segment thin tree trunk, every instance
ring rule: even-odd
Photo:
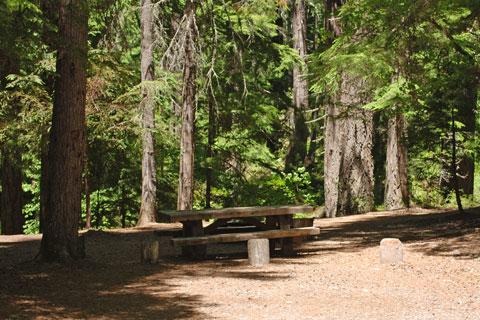
[[[296,0],[292,7],[292,18],[293,48],[298,51],[300,57],[304,64],[302,65],[294,65],[293,70],[293,95],[294,99],[293,122],[293,136],[289,145],[286,160],[285,171],[291,171],[292,167],[304,163],[306,157],[307,151],[308,128],[305,122],[305,112],[308,108],[308,84],[305,75],[307,50],[306,41],[306,29],[307,25],[306,18],[306,6],[304,0]]]
[[[472,141],[475,136],[477,113],[477,109],[476,105],[477,99],[478,85],[471,84],[466,86],[464,92],[464,100],[469,102],[470,108],[468,107],[462,108],[456,118],[465,125],[462,129],[463,136],[466,137],[464,143],[468,140]],[[464,194],[470,195],[474,193],[474,179],[475,165],[474,156],[471,154],[463,154],[458,157],[458,168],[457,172],[458,186]]]
[[[459,211],[461,214],[465,214],[465,212],[462,205],[460,193],[458,179],[457,175],[457,171],[456,138],[455,115],[455,111],[452,107],[451,122],[452,144],[452,162],[451,167],[452,173],[453,185],[456,197],[457,206]]]
[[[185,65],[183,73],[182,110],[182,117],[181,140],[180,151],[181,151],[179,179],[179,189],[177,206],[178,210],[187,210],[192,209],[193,205],[194,173],[194,120],[195,122],[196,71],[195,50],[194,46],[195,38],[194,19],[196,6],[195,2],[191,0],[186,0],[185,14],[188,25],[186,29],[187,34],[185,48]]]
[[[194,131],[195,111],[196,79],[195,42],[195,18],[196,2],[193,0],[187,0],[185,6],[185,13],[187,26],[186,30],[187,34],[185,48],[185,65],[183,73],[182,108],[182,117],[181,140],[180,150],[181,150],[178,198],[177,207],[178,210],[191,210],[193,206],[194,176]],[[201,221],[183,222],[183,227],[184,235],[189,236],[203,235],[203,227]],[[196,245],[183,247],[183,254],[189,257],[199,259],[203,258],[206,253],[206,245]]]
[[[173,95],[170,99],[171,112],[172,118],[169,123],[169,130],[176,137],[180,135],[180,124],[182,113],[181,107],[178,102],[181,97],[181,88],[175,87],[173,90]],[[169,36],[173,38],[176,34],[180,27],[182,17],[178,14],[172,13],[170,16],[170,22],[171,26]],[[175,78],[180,84],[182,77],[180,74],[182,71],[180,63],[168,66],[169,70],[175,74],[179,74]]]
[[[91,229],[91,199],[89,187],[88,163],[87,159],[85,159],[84,164],[84,184],[86,203],[86,228],[87,230]]]
[[[143,93],[143,99],[142,103],[143,115],[143,132],[142,147],[143,151],[142,160],[142,196],[140,213],[137,226],[142,226],[155,221],[156,207],[156,171],[154,149],[154,114],[153,89],[151,85],[145,85],[142,87]],[[141,0],[141,28],[142,32],[141,47],[141,65],[142,81],[154,81],[154,64],[153,41],[153,9],[151,0]]]
[[[39,221],[40,219],[39,228],[40,233],[43,233],[46,217],[46,213],[48,193],[48,142],[49,138],[48,137],[48,133],[44,133],[42,136],[40,149],[41,149],[41,166],[40,189],[40,214]]]
[[[384,203],[387,210],[392,210],[409,207],[410,201],[410,195],[408,181],[408,151],[406,143],[407,127],[407,123],[405,118],[402,114],[397,114],[390,119],[388,125],[388,129],[386,163],[386,178]]]
[[[17,152],[12,152],[8,150],[2,150],[1,175],[1,180],[2,190],[0,204],[1,230],[4,235],[22,234],[24,221],[23,212],[23,196],[22,181],[21,158],[21,153]]]
[[[206,203],[205,207],[210,209],[211,205],[211,198],[212,176],[213,171],[212,169],[212,165],[211,161],[213,160],[213,146],[215,138],[215,110],[214,106],[213,97],[210,92],[209,99],[209,118],[208,135],[208,139],[206,155]]]
[[[122,184],[122,186],[120,186],[121,190],[121,199],[120,206],[121,222],[122,228],[125,228],[126,226],[126,216],[127,212],[126,207],[127,197],[125,188]]]
[[[59,4],[59,18],[58,33],[60,41],[57,50],[57,70],[58,76],[55,82],[54,100],[48,159],[48,190],[44,230],[39,254],[36,258],[40,260],[66,262],[82,257],[84,253],[79,250],[78,236],[79,218],[81,214],[82,172],[82,158],[84,154],[86,82],[87,55],[88,15],[87,2],[83,0],[61,0]]]
[[[314,123],[311,128],[310,133],[310,143],[305,161],[304,160],[304,165],[307,171],[311,173],[314,165],[316,161],[316,153],[318,146],[317,136],[318,134],[317,125],[318,124]],[[319,116],[318,107],[320,104],[320,100],[318,96],[315,99],[315,104],[314,109],[311,113],[311,120],[317,121]],[[319,14],[316,9],[315,11],[314,30],[318,30]],[[314,36],[314,52],[318,49],[319,34],[316,32]]]
[[[100,191],[102,186],[101,185],[99,189],[97,189],[96,210],[95,209],[96,213],[95,215],[96,217],[96,228],[99,229],[102,225],[103,219],[103,215],[101,206],[100,195]]]

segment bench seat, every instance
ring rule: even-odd
[[[303,228],[280,229],[260,231],[237,233],[221,234],[175,238],[171,239],[171,243],[175,246],[186,246],[204,244],[229,242],[246,241],[251,239],[276,238],[282,238],[306,236],[317,235],[320,233],[320,229],[315,227],[301,227]]]

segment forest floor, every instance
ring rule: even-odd
[[[152,230],[179,228],[178,224],[155,224],[150,227],[86,232],[87,258],[73,265],[41,264],[30,262],[39,249],[40,235],[0,236],[0,319],[450,319],[480,319],[480,208],[474,208],[464,217],[454,211],[415,209],[315,220],[315,225],[321,228],[321,235],[303,244],[296,257],[287,258],[279,256],[271,257],[271,263],[262,267],[253,267],[248,265],[245,243],[209,246],[209,259],[197,263],[179,258],[179,251],[169,246],[169,237],[161,239],[162,256],[158,265],[140,264],[140,242],[152,234]],[[400,238],[404,245],[404,262],[396,265],[380,265],[380,240],[386,237]]]

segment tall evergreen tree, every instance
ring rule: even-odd
[[[291,171],[292,167],[299,164],[303,165],[307,152],[308,129],[305,117],[305,113],[308,108],[308,98],[309,100],[308,83],[306,77],[306,66],[307,50],[306,37],[307,33],[306,4],[304,0],[294,0],[292,6],[292,34],[293,48],[299,53],[301,64],[295,64],[293,67],[293,103],[294,101],[292,126],[293,132],[293,136],[290,141],[287,153],[285,168],[287,172]]]
[[[142,89],[143,93],[142,108],[143,113],[142,132],[142,147],[143,151],[142,160],[142,196],[140,213],[137,226],[142,226],[155,221],[156,205],[156,172],[154,146],[154,131],[155,127],[154,120],[154,91],[151,84],[143,84]],[[154,52],[153,47],[154,43],[153,32],[153,15],[154,9],[151,0],[141,0],[141,30],[142,34],[141,41],[141,79],[142,83],[154,80]]]
[[[327,217],[334,217],[340,215],[368,212],[373,209],[373,171],[372,148],[373,115],[371,111],[361,108],[368,102],[364,89],[365,81],[358,75],[352,74],[343,69],[340,76],[340,81],[334,95],[327,102],[325,108],[325,130],[324,134],[325,144],[324,162],[325,178],[325,208]],[[342,34],[342,27],[336,14],[339,7],[347,1],[335,1],[327,0],[326,5],[327,16],[326,27],[336,38]]]
[[[10,152],[6,148],[2,148],[1,174],[2,190],[0,201],[0,218],[2,234],[10,235],[23,233],[23,229],[24,219],[22,210],[23,206],[22,172],[21,167],[21,153],[15,152],[14,153]]]
[[[85,151],[85,113],[86,85],[88,18],[88,9],[86,0],[60,0],[58,4],[58,22],[57,69],[58,77],[55,82],[54,104],[48,158],[48,189],[43,236],[39,253],[36,259],[50,261],[67,262],[81,257],[83,253],[79,245],[78,234],[79,220],[81,213],[82,174],[82,162]]]
[[[195,13],[197,4],[195,0],[186,0],[184,13],[186,21],[186,29],[185,58],[183,74],[182,107],[182,122],[180,152],[180,164],[178,198],[177,210],[189,210],[193,209],[194,176],[194,160],[195,144],[194,137],[196,100],[196,71],[197,67],[195,50],[196,32],[196,18]],[[202,221],[189,221],[184,223],[184,233],[187,235],[203,235]],[[202,258],[206,252],[206,246],[202,245],[196,246],[184,247],[184,254],[196,258]]]

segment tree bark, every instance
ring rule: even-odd
[[[408,180],[408,149],[406,144],[407,132],[407,123],[405,118],[402,114],[397,114],[389,120],[388,129],[386,163],[386,177],[384,203],[387,210],[394,210],[402,208],[409,207],[410,203],[410,194]]]
[[[154,149],[154,104],[153,97],[154,93],[151,85],[145,85],[142,87],[143,95],[142,107],[143,113],[143,120],[142,147],[143,151],[142,160],[142,196],[140,213],[137,226],[142,226],[155,221],[156,207],[156,171]],[[141,46],[141,65],[142,81],[154,81],[153,20],[152,0],[141,0],[141,29],[142,33]]]
[[[6,139],[6,143],[1,145],[1,163],[0,174],[2,191],[0,194],[0,215],[1,233],[7,235],[22,234],[24,221],[23,210],[22,170],[21,165],[22,157],[19,148],[15,142],[15,135],[9,135]],[[13,52],[3,51],[0,46],[0,90],[4,90],[7,82],[5,78],[8,74],[15,74],[19,73],[19,66],[18,59]],[[14,100],[11,102],[19,109],[22,107]]]
[[[84,164],[84,185],[86,204],[86,228],[87,230],[91,229],[91,200],[89,180],[88,167],[88,163],[87,159],[85,159]]]
[[[327,217],[334,217],[340,215],[353,214],[367,212],[373,210],[373,170],[372,147],[373,116],[372,111],[360,108],[364,103],[361,98],[362,80],[344,74],[338,96],[334,97],[334,101],[326,106],[325,145],[324,165],[325,169],[325,209]]]
[[[308,108],[308,99],[309,95],[308,88],[308,83],[305,75],[307,51],[306,38],[306,28],[307,24],[306,17],[306,6],[304,0],[295,0],[292,9],[292,21],[293,47],[298,53],[304,65],[299,65],[295,64],[293,68],[293,92],[294,104],[292,128],[293,130],[293,136],[290,142],[287,153],[285,169],[287,172],[291,171],[292,167],[299,164],[303,164],[306,158],[307,150],[308,128],[305,122],[305,112]]]
[[[180,153],[179,189],[177,206],[178,210],[187,210],[192,209],[193,205],[194,175],[194,123],[195,117],[196,71],[195,50],[194,46],[195,38],[194,20],[196,4],[194,0],[187,0],[185,7],[186,22],[188,25],[186,29],[187,34],[185,48],[185,64],[183,74],[182,107],[182,120]]]
[[[41,166],[40,189],[40,206],[39,229],[40,233],[43,233],[46,219],[47,202],[48,194],[48,139],[49,141],[48,133],[44,133],[42,136],[40,149],[41,155],[40,154],[41,160]]]
[[[185,14],[187,26],[186,30],[187,34],[185,48],[185,64],[183,74],[182,107],[182,117],[181,140],[180,150],[181,154],[180,162],[179,183],[177,210],[191,210],[193,206],[194,178],[194,124],[195,118],[196,72],[195,49],[194,45],[196,40],[194,23],[195,19],[196,2],[193,0],[187,0],[185,6]],[[182,247],[183,255],[196,259],[203,259],[206,253],[206,245],[196,245]],[[183,223],[183,231],[185,236],[198,236],[204,233],[201,221],[189,221]]]
[[[344,72],[337,92],[325,106],[325,127],[324,135],[325,147],[324,162],[325,210],[327,217],[333,217],[341,215],[361,213],[371,211],[374,203],[373,188],[373,166],[372,149],[373,115],[372,111],[362,108],[366,101],[366,95],[362,90],[364,81],[359,77],[352,76]],[[342,35],[342,26],[335,17],[337,9],[347,1],[345,0],[328,0],[324,3],[327,16],[325,27],[335,36]]]
[[[2,150],[1,175],[2,191],[1,196],[0,205],[1,228],[2,234],[8,235],[19,234],[23,233],[24,218],[23,215],[23,196],[22,181],[21,158],[21,153],[17,152],[12,152],[7,149]]]
[[[39,254],[36,259],[48,261],[69,262],[82,256],[78,239],[79,218],[81,214],[82,171],[82,159],[84,155],[85,124],[86,75],[87,61],[88,9],[86,0],[60,0],[58,7],[59,11],[58,34],[60,40],[57,50],[57,70],[58,76],[55,82],[55,88],[52,121],[48,158],[48,192],[46,204],[44,231]]]
[[[213,176],[213,172],[212,165],[211,161],[213,160],[213,148],[215,137],[215,111],[213,97],[211,92],[209,95],[209,117],[208,136],[208,140],[206,154],[206,200],[205,207],[210,209],[211,205],[211,191]]]
[[[456,200],[458,209],[461,214],[466,214],[461,201],[461,197],[459,187],[457,172],[457,155],[456,140],[455,111],[453,107],[452,109],[451,122],[452,144],[452,160],[451,167],[453,183],[453,187],[455,192]]]

